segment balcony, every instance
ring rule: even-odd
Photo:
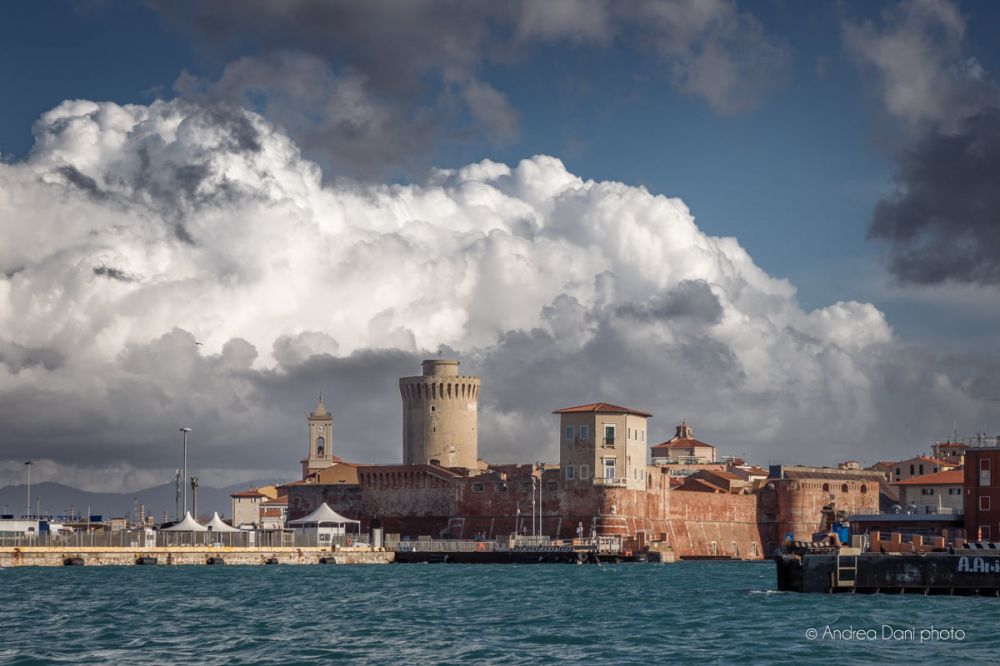
[[[612,487],[625,487],[629,483],[627,478],[597,477],[596,477],[593,479],[594,485]]]

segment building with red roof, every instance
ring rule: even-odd
[[[552,413],[560,415],[560,460],[566,488],[582,488],[598,486],[610,486],[646,490],[646,463],[647,421],[652,415],[647,412],[604,402],[596,402],[556,410]]]
[[[905,511],[912,513],[932,514],[936,513],[959,514],[963,512],[964,469],[958,468],[940,471],[913,477],[896,483],[900,491],[900,503]]]
[[[891,464],[891,480],[894,484],[915,477],[935,473],[946,470],[953,469],[958,466],[943,460],[923,455],[914,457]]]
[[[676,427],[676,434],[672,439],[655,445],[651,447],[652,460],[654,464],[709,464],[717,462],[717,450],[715,446],[701,441],[694,438],[692,427],[684,421]]]

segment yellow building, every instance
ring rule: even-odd
[[[560,415],[560,463],[565,487],[570,488],[597,485],[616,486],[642,490],[646,489],[646,453],[647,421],[652,415],[641,411],[601,402],[560,409],[553,412]]]

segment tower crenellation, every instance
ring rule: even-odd
[[[403,463],[408,464],[437,464],[449,467],[476,468],[478,459],[477,426],[478,398],[480,383],[480,377],[459,375],[459,360],[433,359],[422,362],[422,375],[400,378],[399,383],[403,406]]]

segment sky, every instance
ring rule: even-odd
[[[170,481],[180,456],[179,426],[192,426],[191,461],[205,484],[223,485],[253,478],[293,479],[307,444],[305,419],[321,391],[334,414],[334,452],[357,462],[396,462],[402,455],[398,377],[419,373],[420,359],[441,354],[461,358],[463,372],[482,376],[479,454],[491,462],[558,460],[556,408],[598,400],[653,412],[652,439],[666,440],[683,418],[724,454],[745,456],[759,465],[905,458],[954,433],[994,432],[1000,419],[1000,291],[1000,88],[997,83],[999,6],[989,2],[737,2],[726,0],[491,2],[133,2],[54,1],[0,4],[0,420],[0,484],[22,482],[24,459],[33,458],[33,477],[95,490],[126,491]]]

